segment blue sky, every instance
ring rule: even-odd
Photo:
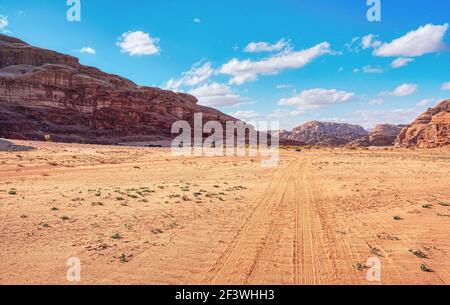
[[[1,0],[0,5],[0,31],[22,39],[34,45],[77,56],[83,64],[95,66],[107,72],[122,75],[141,85],[155,86],[192,93],[198,97],[200,102],[247,120],[279,120],[282,128],[291,128],[309,120],[322,120],[355,123],[371,129],[376,123],[408,123],[419,114],[442,99],[450,97],[450,37],[448,28],[450,7],[450,1],[434,0],[381,0],[381,22],[369,22],[366,15],[369,8],[364,0],[301,0],[259,1],[143,0],[114,1],[98,0],[81,0],[81,22],[69,22],[66,16],[68,8],[65,0]]]

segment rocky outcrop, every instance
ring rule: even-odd
[[[289,138],[293,134],[289,131],[285,130],[273,130],[268,133],[268,137],[274,137],[278,138],[278,142],[280,146],[301,146],[305,145],[305,143],[298,141],[296,141]]]
[[[304,143],[308,145],[327,146],[343,146],[355,140],[368,135],[368,132],[363,127],[355,125],[339,123],[334,123],[313,121],[304,124],[294,129],[288,139]]]
[[[445,100],[433,108],[429,109],[421,115],[412,123],[402,130],[396,141],[396,146],[401,147],[435,148],[450,145],[450,100]]]
[[[382,146],[394,146],[396,139],[400,133],[406,126],[404,125],[380,124],[375,127],[373,131],[372,131],[366,136],[351,142],[346,146],[351,147],[361,147]]]
[[[156,88],[139,86],[131,81],[116,75],[107,74],[96,68],[80,65],[78,58],[31,46],[16,38],[0,35],[0,137],[18,139],[43,140],[47,133],[53,141],[102,144],[112,144],[132,142],[158,141],[172,138],[171,127],[174,122],[181,120],[193,122],[194,113],[202,113],[204,121],[212,120],[221,122],[238,120],[214,109],[198,105],[197,99],[190,95],[163,90]]]
[[[287,140],[292,134],[292,132],[285,130],[275,130],[270,132],[271,135],[276,136],[281,140]]]

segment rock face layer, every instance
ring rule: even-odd
[[[368,135],[368,132],[361,126],[347,124],[312,121],[313,122],[308,122],[294,129],[288,139],[304,143],[308,145],[329,146],[342,146]]]
[[[428,110],[417,118],[415,121],[402,130],[396,141],[396,146],[401,147],[435,148],[450,145],[450,100],[443,101],[435,107]]]
[[[172,92],[150,87],[141,87],[122,77],[105,73],[96,68],[80,65],[78,58],[31,46],[18,39],[0,34],[0,137],[18,139],[41,140],[48,134],[54,141],[102,144],[115,144],[123,142],[139,142],[165,140],[173,138],[170,131],[173,123],[183,119],[193,124],[194,113],[202,113],[204,122],[212,120],[222,122],[238,120],[211,108],[200,106],[196,98],[186,94]]]
[[[383,146],[394,146],[396,139],[401,132],[406,126],[404,125],[380,124],[375,127],[374,130],[369,133],[368,136],[363,137],[354,141],[350,142],[347,146],[352,147],[360,147]]]

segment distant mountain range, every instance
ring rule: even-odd
[[[361,126],[342,123],[323,122],[317,121],[312,121],[301,125],[290,132],[285,130],[278,133],[280,138],[284,140],[298,141],[306,145],[321,146],[389,146],[393,145],[398,135],[405,126],[399,125],[400,126],[386,124],[377,126],[371,132],[367,131]]]
[[[367,131],[361,126],[342,123],[336,123],[313,121],[301,125],[291,131],[282,130],[275,133],[284,141],[296,141],[305,145],[328,146],[364,147],[377,146],[417,147],[422,148],[434,148],[450,145],[450,100],[444,100],[435,107],[428,110],[412,123],[408,125],[401,125],[383,124],[377,125],[371,132]]]

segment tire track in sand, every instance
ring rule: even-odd
[[[248,221],[243,227],[240,234],[236,236],[231,244],[219,258],[206,275],[204,282],[211,283],[244,284],[248,283],[253,274],[258,263],[261,259],[261,255],[265,250],[269,244],[274,242],[274,235],[276,231],[277,212],[282,204],[288,183],[292,175],[288,169],[295,163],[293,162],[275,173],[266,190],[260,197],[256,199],[260,202],[255,208],[255,210]]]
[[[320,201],[320,187],[310,181],[311,177],[308,164],[314,158],[307,157],[290,162],[288,166],[279,169],[273,178],[250,219],[230,245],[207,273],[203,282],[213,284],[313,284],[338,283],[340,276],[337,264],[333,260],[334,249],[338,247],[331,236],[335,233],[320,212],[317,206]],[[340,247],[339,252],[345,251],[344,247]]]

